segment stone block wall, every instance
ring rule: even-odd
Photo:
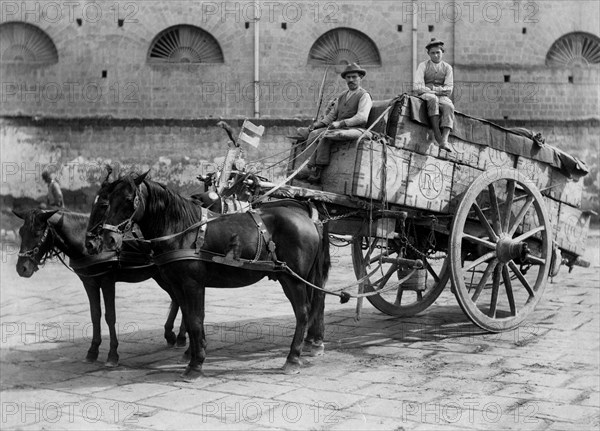
[[[413,17],[416,17],[417,63],[427,59],[425,44],[434,36],[446,41],[447,51],[445,59],[455,66],[455,77],[460,93],[456,95],[458,110],[500,120],[510,111],[510,118],[545,119],[559,117],[579,118],[597,115],[599,70],[597,65],[588,69],[544,68],[545,56],[556,39],[571,31],[586,31],[596,35],[599,12],[595,1],[562,2],[553,0],[460,2],[425,0],[415,2],[409,1],[262,2],[258,10],[252,1],[199,1],[61,2],[28,0],[20,2],[2,1],[0,23],[22,21],[37,26],[54,41],[60,58],[57,64],[47,66],[1,65],[0,116],[15,116],[146,118],[181,118],[254,117],[256,97],[261,118],[313,118],[325,68],[308,64],[308,54],[314,42],[327,31],[341,27],[352,28],[365,34],[377,45],[382,62],[380,66],[366,66],[368,74],[363,84],[376,99],[385,99],[410,89],[412,80],[412,51]],[[190,64],[152,65],[146,59],[151,42],[163,29],[180,24],[191,24],[208,32],[218,41],[224,56],[224,64]],[[510,75],[510,87],[501,100],[484,95],[477,86],[485,83],[504,84],[505,75]],[[550,104],[556,98],[553,111],[534,109],[527,103],[509,101],[515,90],[526,96],[534,92],[543,105]],[[341,67],[331,67],[325,90],[327,98],[346,88],[339,74]],[[254,87],[254,12],[259,14],[259,72],[258,93]],[[473,88],[480,99],[464,98],[466,88]]]

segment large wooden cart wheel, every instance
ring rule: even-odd
[[[458,207],[451,231],[450,245],[451,278],[454,292],[462,309],[477,326],[492,332],[497,332],[514,329],[532,312],[539,301],[545,288],[551,261],[551,226],[543,197],[534,184],[517,171],[510,168],[498,168],[484,173],[469,186]]]
[[[357,236],[353,238],[352,257],[355,274],[359,280],[372,272],[375,272],[362,283],[364,292],[384,291],[379,294],[366,297],[372,305],[380,311],[388,315],[404,317],[412,316],[425,310],[436,300],[449,280],[450,274],[447,258],[424,260],[424,269],[418,273],[420,283],[413,280],[399,285],[399,282],[410,270],[397,263],[401,249],[399,240],[373,237]]]

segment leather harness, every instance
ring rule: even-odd
[[[201,208],[202,214],[201,219],[203,222],[197,229],[194,248],[186,249],[171,250],[152,257],[154,264],[159,266],[182,260],[198,260],[215,263],[252,270],[273,272],[278,271],[284,271],[286,266],[284,262],[279,261],[276,256],[275,249],[275,243],[272,241],[272,237],[259,214],[255,210],[250,210],[246,212],[253,220],[258,232],[258,237],[255,257],[252,259],[232,258],[229,253],[225,255],[207,250],[203,250],[204,240],[209,219],[207,209]],[[265,246],[269,256],[269,260],[259,260]]]

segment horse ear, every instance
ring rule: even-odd
[[[140,175],[136,178],[134,180],[135,185],[138,186],[142,183],[148,174],[149,174],[150,170],[149,170],[144,173]]]
[[[12,211],[14,215],[23,220],[25,220],[26,215],[26,211],[21,210],[17,210],[13,209]]]
[[[40,220],[44,222],[46,222],[55,214],[59,211],[58,209],[56,210],[49,210],[43,211],[40,215]]]

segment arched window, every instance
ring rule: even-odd
[[[319,65],[332,65],[356,63],[362,66],[369,65],[381,65],[381,58],[376,45],[368,36],[361,32],[350,28],[337,28],[327,32],[320,36],[310,49],[308,60],[308,64]]]
[[[44,31],[33,25],[22,22],[8,22],[0,25],[0,62],[4,64],[15,64],[22,63],[32,65],[54,64],[58,62],[58,53],[55,45],[52,40]]]
[[[222,50],[214,37],[209,33],[197,27],[189,25],[178,25],[166,29],[157,35],[151,44],[148,53],[148,61],[152,63],[223,63],[224,61]]]
[[[554,42],[547,54],[546,61],[546,66],[586,66],[600,63],[600,38],[592,34],[583,32],[575,32],[564,35]]]

